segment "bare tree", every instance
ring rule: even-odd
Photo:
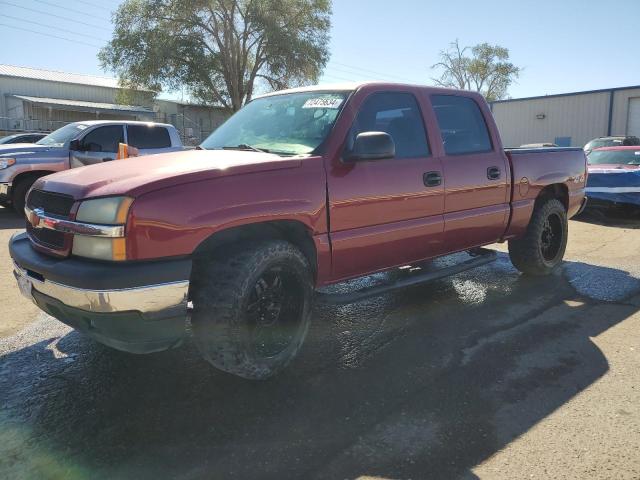
[[[479,44],[473,47],[461,47],[457,39],[448,49],[440,52],[440,61],[430,68],[440,70],[440,77],[431,79],[439,86],[478,91],[484,95],[486,99],[490,101],[504,98],[507,94],[508,87],[517,79],[522,69],[509,62],[509,50],[503,47],[486,43]]]

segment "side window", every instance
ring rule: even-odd
[[[458,154],[486,152],[492,150],[490,136],[482,113],[478,105],[472,98],[452,95],[433,95],[431,99],[444,144],[445,154]]]
[[[429,151],[423,119],[415,97],[408,93],[374,93],[366,99],[359,111],[349,135],[348,146],[352,146],[357,134],[369,131],[380,131],[388,133],[394,140],[396,151],[396,158],[402,158],[423,157],[429,155]]]
[[[134,125],[127,125],[127,130],[128,144],[140,149],[154,149],[167,148],[171,147],[171,140],[168,132],[166,128],[158,126]]]
[[[120,142],[124,142],[123,129],[122,125],[109,125],[107,126],[99,127],[87,134],[82,141],[82,150],[93,152],[103,152],[116,153],[118,150],[118,145]]]

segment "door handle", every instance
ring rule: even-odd
[[[501,174],[500,168],[496,166],[492,166],[487,169],[487,178],[491,180],[496,180],[500,178]]]
[[[426,187],[431,187],[438,186],[442,184],[442,177],[440,173],[441,172],[433,171],[431,172],[427,172],[423,174],[423,182]]]
[[[102,158],[102,161],[105,162],[109,161],[113,161],[115,159],[108,157]]]

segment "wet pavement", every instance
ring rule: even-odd
[[[19,331],[0,339],[0,478],[185,478],[333,479],[354,478],[640,478],[640,402],[635,387],[640,380],[639,340],[640,313],[640,218],[601,223],[587,217],[587,221],[572,221],[569,251],[563,269],[549,278],[522,277],[511,265],[502,245],[497,262],[447,279],[344,306],[317,306],[312,327],[300,356],[282,375],[264,382],[250,382],[215,371],[199,357],[191,342],[176,350],[145,356],[123,354],[92,342],[44,314],[34,313]],[[352,288],[406,273],[396,272],[337,287]]]

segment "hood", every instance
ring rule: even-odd
[[[59,153],[62,147],[54,147],[50,146],[26,143],[20,143],[16,144],[6,144],[0,145],[0,158],[5,157],[10,157],[18,159],[24,157],[40,156],[49,152],[55,155]]]
[[[301,159],[285,158],[272,154],[249,151],[221,150],[190,150],[137,157],[68,170],[44,177],[35,184],[35,188],[71,195],[77,200],[95,197],[115,195],[126,195],[135,197],[151,191],[190,182],[242,174],[297,167],[301,165]]]
[[[632,171],[640,170],[640,165],[618,164],[589,164],[588,169],[589,173],[612,173]]]

